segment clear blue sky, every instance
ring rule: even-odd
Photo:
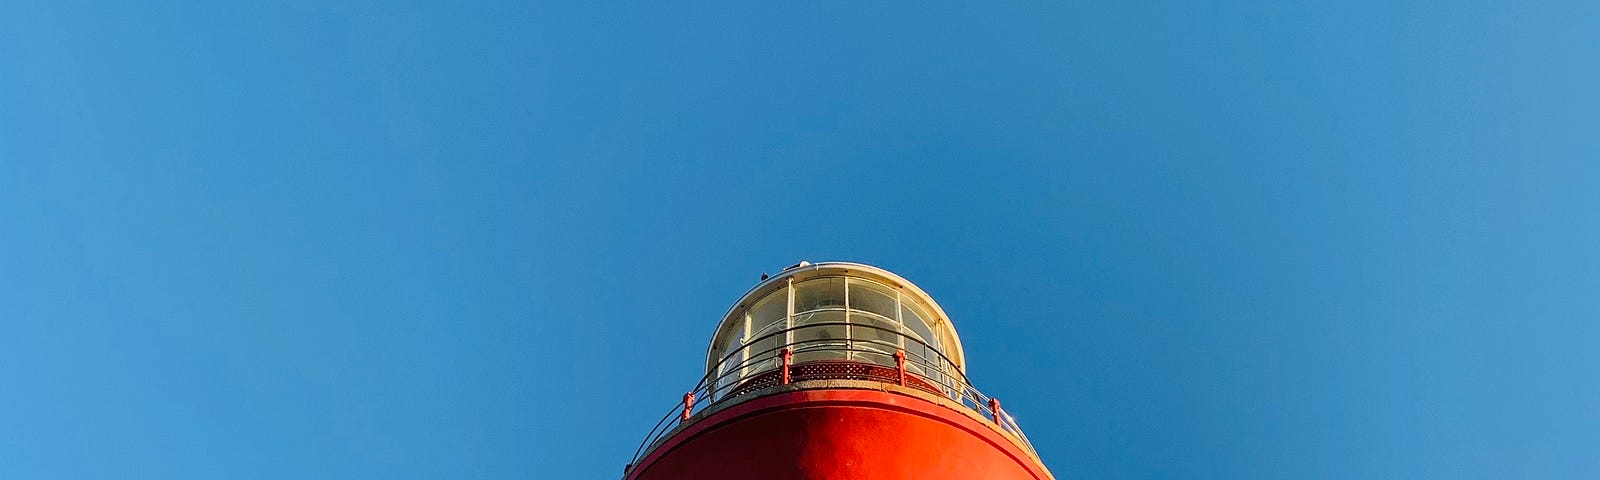
[[[760,275],[801,259],[876,263],[918,282],[946,307],[966,342],[975,382],[1015,412],[1058,478],[1596,478],[1600,462],[1600,2],[1244,2],[945,4],[863,2],[587,5],[330,2],[22,2],[0,2],[0,477],[8,479],[615,478],[647,429],[696,379],[713,322]]]

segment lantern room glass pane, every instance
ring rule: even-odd
[[[824,308],[843,308],[845,304],[844,278],[833,277],[831,278],[823,278],[799,282],[794,285],[795,293],[795,313],[799,313]]]
[[[758,301],[748,310],[751,321],[750,331],[754,332],[767,329],[772,323],[783,323],[787,314],[788,298],[786,289],[781,289],[770,294]]]
[[[897,318],[896,309],[896,292],[889,288],[873,282],[856,279],[849,279],[849,304],[851,309],[874,313],[892,320]]]
[[[777,367],[775,359],[779,354],[780,347],[786,343],[788,335],[781,333],[786,327],[788,300],[788,289],[780,289],[759,301],[749,310],[751,319],[751,333],[748,339],[748,350],[744,356],[748,359],[745,370],[747,375]]]
[[[727,342],[722,348],[720,354],[725,357],[718,367],[715,386],[719,395],[727,392],[730,388],[741,380],[742,376],[739,372],[742,368],[742,364],[748,354],[748,350],[742,350],[745,340],[742,330],[736,334],[730,336]]]
[[[851,334],[855,359],[888,366],[895,366],[894,353],[900,349],[901,336],[900,327],[894,320],[874,314],[852,310],[850,314]]]
[[[939,346],[937,337],[934,334],[927,315],[919,308],[909,302],[902,305],[901,316],[902,323],[911,331],[914,336],[931,346],[936,348]]]
[[[932,318],[919,307],[909,302],[902,302],[901,319],[908,332],[910,337],[920,339],[926,346],[909,339],[905,342],[907,354],[921,356],[921,362],[939,369],[943,369],[943,360],[936,351],[940,349],[940,344],[930,324]]]
[[[846,320],[845,312],[840,310],[825,310],[796,315],[793,346],[795,363],[819,360],[846,359],[848,342],[846,325],[841,324]]]

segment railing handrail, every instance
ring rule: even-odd
[[[892,333],[897,336],[914,342],[937,353],[941,362],[952,367],[955,372],[965,383],[967,379],[964,372],[954,367],[956,363],[945,355],[941,349],[915,336],[909,335],[902,331],[865,323],[854,323],[846,321],[826,321],[806,323],[776,330],[744,342],[746,346],[731,350],[718,360],[716,368],[708,369],[707,377],[717,370],[734,355],[748,349],[750,345],[792,331],[822,326],[843,326],[862,327]],[[837,309],[825,308],[817,309],[800,313],[811,313],[819,311],[840,310],[846,310],[841,307]],[[776,349],[768,349],[749,357],[755,357],[781,349],[783,345]],[[867,341],[864,339],[848,338],[844,341]],[[706,378],[702,377],[701,381],[704,382]],[[853,309],[850,313],[857,313]]]

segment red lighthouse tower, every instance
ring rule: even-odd
[[[753,479],[837,480],[850,479],[1053,479],[1017,425],[996,400],[979,392],[968,380],[962,346],[948,317],[931,297],[910,282],[886,270],[862,264],[835,262],[813,264],[802,262],[762,281],[738,300],[720,322],[711,340],[704,377],[646,437],[624,474],[624,480]]]

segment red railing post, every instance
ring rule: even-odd
[[[1001,418],[1000,402],[996,398],[991,398],[989,402],[989,407],[991,411],[994,422],[998,425],[1002,425]]]
[[[790,369],[792,362],[793,353],[791,349],[786,348],[782,350],[782,384],[787,386],[791,381],[791,376]]]
[[[685,393],[683,398],[684,408],[682,415],[682,420],[686,421],[690,418],[694,403],[695,397],[693,391]]]
[[[907,385],[906,368],[906,355],[904,350],[898,350],[895,355],[896,363],[897,361],[898,377],[898,384],[903,387]]]

